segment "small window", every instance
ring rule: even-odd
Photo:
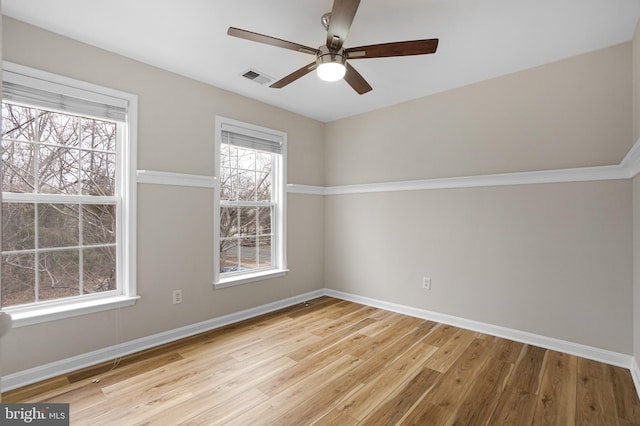
[[[0,306],[18,318],[38,316],[43,312],[60,314],[82,306],[83,311],[90,310],[91,300],[97,306],[135,296],[134,268],[128,262],[134,259],[133,223],[131,213],[134,197],[131,162],[135,157],[130,123],[132,102],[135,108],[135,96],[115,97],[116,92],[83,83],[17,65],[4,63],[3,80],[2,127],[2,232]]]
[[[216,124],[217,128],[216,158],[217,182],[215,229],[215,284],[221,287],[284,273],[286,268],[284,228],[285,206],[285,172],[286,134],[276,131],[219,117]]]

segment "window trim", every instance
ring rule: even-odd
[[[9,62],[3,60],[3,80],[24,85],[30,85],[52,93],[90,100],[99,103],[113,104],[119,107],[126,106],[127,116],[125,121],[127,131],[121,136],[122,144],[117,147],[119,157],[123,152],[128,153],[124,161],[120,162],[117,183],[122,199],[120,204],[127,207],[118,209],[118,232],[117,271],[120,290],[107,292],[103,294],[86,295],[12,307],[2,308],[2,312],[10,314],[13,320],[13,327],[19,327],[134,305],[139,298],[137,294],[136,271],[136,210],[137,188],[136,175],[137,153],[137,95],[105,87]]]
[[[213,283],[215,288],[224,288],[283,276],[287,274],[287,255],[286,244],[287,240],[286,219],[287,209],[286,205],[287,163],[287,134],[284,132],[216,115],[215,121],[214,168],[215,172],[214,207],[214,279]],[[219,247],[220,235],[220,209],[221,205],[220,194],[220,150],[223,139],[222,134],[223,130],[230,130],[234,132],[262,138],[281,141],[281,151],[278,164],[279,175],[277,178],[278,182],[273,187],[277,216],[274,222],[274,236],[276,240],[275,257],[275,265],[271,268],[232,274],[234,275],[221,276],[220,267],[220,251]]]

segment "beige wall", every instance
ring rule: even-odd
[[[632,330],[631,181],[606,181],[577,183],[419,191],[331,196],[326,201],[326,287],[340,291],[529,332],[628,354],[631,350]],[[422,289],[422,276],[432,277],[432,291]]]
[[[634,225],[633,231],[634,241],[633,257],[634,297],[634,327],[633,331],[634,339],[634,347],[633,354],[636,360],[636,364],[640,362],[640,175],[633,180],[633,203]],[[636,27],[632,43],[632,76],[633,98],[632,118],[633,128],[633,141],[640,139],[640,20]]]
[[[612,181],[341,195],[328,197],[325,206],[325,280],[328,288],[629,354],[632,350],[633,323],[632,232],[633,225],[631,181]],[[631,42],[328,124],[325,154],[326,182],[331,185],[379,182],[618,164],[631,147]],[[432,277],[432,291],[421,289],[422,276]]]
[[[631,42],[621,45],[442,93],[331,123],[327,126],[325,176],[328,185],[334,185],[418,179],[618,164],[631,147]]]
[[[209,189],[138,184],[137,272],[139,293],[143,298],[133,307],[15,329],[3,341],[0,350],[3,374],[8,374],[131,340],[323,288],[323,197],[293,194],[288,195],[288,237],[290,274],[283,278],[218,290],[213,290],[213,194]],[[319,185],[323,184],[323,124],[105,51],[5,18],[3,31],[5,60],[137,94],[139,98],[138,169],[177,172],[213,176],[214,118],[220,115],[284,131],[288,134],[288,183]],[[183,289],[183,304],[173,306],[171,302],[171,291],[176,288]]]

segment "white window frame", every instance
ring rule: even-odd
[[[287,133],[243,122],[220,116],[216,116],[215,123],[215,170],[216,182],[214,194],[214,288],[221,288],[283,276],[288,272],[287,265],[286,242],[286,187],[287,175],[286,171],[287,157]],[[273,200],[276,205],[276,213],[273,219],[272,242],[274,256],[273,261],[273,267],[257,271],[246,271],[222,274],[220,270],[220,209],[221,205],[220,194],[220,156],[223,139],[222,133],[224,129],[237,133],[260,138],[264,137],[281,141],[281,154],[275,155],[276,163],[272,176],[272,188]]]
[[[116,252],[117,290],[106,292],[3,308],[2,311],[11,314],[13,321],[13,327],[19,327],[134,305],[138,299],[136,281],[136,186],[137,140],[137,96],[131,94],[9,62],[3,61],[3,81],[14,83],[55,94],[126,109],[126,126],[118,125],[122,144],[117,147],[118,168],[116,202]],[[74,202],[74,196],[41,194],[37,194],[37,202]],[[29,200],[29,194],[16,194],[2,192],[2,201],[12,201]],[[54,112],[56,108],[45,108]]]

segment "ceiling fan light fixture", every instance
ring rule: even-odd
[[[319,65],[317,69],[317,73],[320,79],[330,82],[337,81],[343,78],[346,72],[346,69],[344,65],[338,62],[327,62]]]
[[[317,74],[319,78],[325,81],[337,81],[343,78],[346,72],[345,61],[346,63],[346,58],[341,50],[337,52],[331,52],[326,46],[322,46],[319,48],[320,52],[317,57]]]

